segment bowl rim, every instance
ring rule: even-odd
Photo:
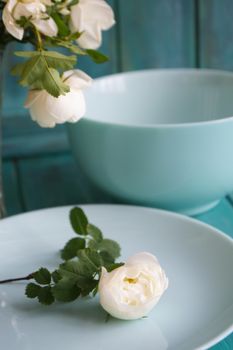
[[[212,76],[227,76],[233,78],[233,71],[208,68],[151,68],[147,69],[128,71],[110,74],[96,78],[94,80],[93,86],[104,80],[114,78],[114,79],[120,76],[129,76],[154,73],[159,74],[180,74],[180,73],[189,75]],[[114,121],[109,121],[99,120],[93,119],[86,114],[85,114],[82,120],[90,123],[109,126],[115,127],[145,129],[157,129],[184,128],[208,126],[213,126],[233,121],[233,115],[219,119],[210,120],[206,121],[190,122],[176,123],[169,123],[165,124],[161,123],[155,124],[147,123],[149,124],[140,124],[125,123]],[[88,88],[92,90],[92,87]]]

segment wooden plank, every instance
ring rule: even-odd
[[[92,186],[82,173],[72,156],[68,153],[64,154],[58,154],[49,156],[29,158],[19,161],[19,173],[21,181],[22,194],[26,210],[30,210],[42,208],[62,205],[86,203],[99,202],[111,202],[111,198]]]
[[[36,123],[31,120],[29,116],[21,117],[21,119],[17,116],[13,117],[3,118],[3,158],[12,158],[31,157],[29,156],[51,153],[63,152],[69,150],[69,144],[65,125],[59,125],[52,129],[48,128],[43,128],[39,127]]]
[[[3,164],[3,178],[4,198],[6,206],[6,212],[7,216],[13,215],[19,213],[23,211],[23,207],[20,196],[20,191],[18,183],[16,164],[14,161],[4,161]]]
[[[232,42],[233,34],[233,23],[232,18],[233,8],[233,4],[232,0],[199,0],[199,58],[200,66],[203,67],[232,70],[233,68],[233,46]]]
[[[21,60],[14,55],[14,51],[27,49],[29,45],[10,43],[4,53],[3,70],[3,103],[2,110],[4,117],[8,117],[16,113],[19,117],[25,114],[23,107],[24,102],[27,92],[28,91],[17,83],[17,78],[12,76],[10,72],[11,68],[18,62]]]
[[[122,54],[122,70],[131,70],[147,68],[174,67],[191,67],[195,65],[195,22],[194,17],[195,9],[193,0],[147,0],[146,2],[139,0],[119,0],[119,17],[120,23],[119,32],[119,42],[122,44],[120,50]]]

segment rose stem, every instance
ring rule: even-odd
[[[17,278],[9,279],[1,280],[0,283],[1,284],[13,282],[18,281],[25,280],[29,280],[33,278],[34,278],[34,277],[33,273],[29,274],[28,276]]]

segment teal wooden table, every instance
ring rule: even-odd
[[[93,77],[124,71],[151,68],[185,67],[212,68],[233,70],[233,0],[113,0],[109,1],[115,10],[117,25],[105,35],[102,51],[112,57],[108,64],[97,66],[85,60],[80,60],[80,68],[85,70]],[[27,92],[17,86],[14,79],[9,74],[10,69],[16,60],[12,53],[15,48],[13,44],[8,49],[5,55],[4,73],[3,124],[3,169],[4,191],[8,215],[36,209],[60,205],[86,203],[112,203],[113,199],[91,185],[73,159],[67,138],[65,125],[51,130],[41,129],[31,121],[22,106]],[[200,220],[208,223],[220,229],[233,237],[233,196],[223,200],[215,209],[197,217]],[[233,350],[233,335],[212,348],[216,350]]]

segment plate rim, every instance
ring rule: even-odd
[[[143,206],[132,205],[128,204],[121,204],[101,203],[93,204],[75,204],[71,205],[57,206],[45,208],[32,210],[27,212],[20,213],[4,218],[0,220],[0,230],[2,223],[6,223],[16,219],[19,217],[25,217],[30,216],[34,214],[52,211],[52,210],[57,209],[63,209],[68,210],[76,206],[83,208],[83,209],[93,207],[106,207],[117,208],[122,207],[153,212],[160,215],[165,216],[172,217],[179,220],[192,223],[198,226],[205,228],[209,231],[211,231],[216,235],[221,237],[226,241],[233,247],[233,239],[231,236],[209,224],[203,222],[196,218],[190,217],[183,214],[161,209]],[[213,338],[194,350],[205,350],[217,344],[231,334],[233,331],[233,321],[232,325],[223,331],[219,333]]]

